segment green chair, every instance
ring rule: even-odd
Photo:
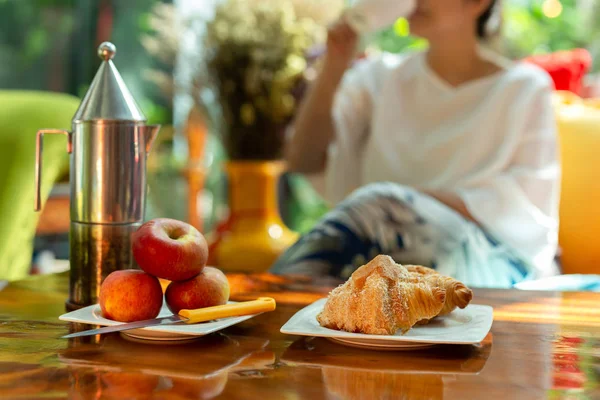
[[[39,217],[39,213],[34,212],[34,175],[36,131],[43,128],[70,129],[71,120],[77,109],[80,102],[78,98],[68,95],[48,92],[16,91],[0,90],[0,280],[14,280],[26,277],[31,269],[34,238]],[[44,153],[42,181],[42,200],[45,202],[55,181],[68,170],[68,155],[66,151],[66,138],[61,135],[44,135]]]

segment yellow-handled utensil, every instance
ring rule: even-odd
[[[275,310],[276,306],[276,301],[272,298],[265,297],[251,301],[229,304],[193,310],[181,310],[178,315],[122,324],[84,331],[63,336],[63,338],[71,338],[116,332],[153,326],[170,325],[172,324],[183,323],[191,324],[210,321],[224,318],[251,315]]]
[[[251,315],[275,310],[276,306],[276,301],[272,298],[264,297],[256,300],[210,307],[193,310],[182,310],[179,312],[179,316],[186,319],[184,322],[190,324],[209,321],[224,318],[238,316]]]

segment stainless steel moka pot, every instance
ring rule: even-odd
[[[41,209],[41,187],[43,140],[45,134],[63,134],[68,138],[67,150],[70,154],[70,291],[67,308],[72,310],[96,303],[101,283],[105,277],[113,271],[134,268],[135,263],[132,257],[130,236],[143,222],[145,205],[146,183],[146,159],[160,126],[146,124],[146,119],[123,81],[112,60],[116,53],[116,48],[112,43],[106,42],[99,45],[98,54],[103,61],[89,89],[72,121],[72,131],[45,129],[38,131],[36,144],[35,205],[36,212]]]

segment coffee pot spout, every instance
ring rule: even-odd
[[[140,127],[142,133],[145,139],[146,148],[145,148],[147,156],[150,153],[152,146],[159,132],[161,125],[145,125]]]

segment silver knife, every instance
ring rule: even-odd
[[[169,325],[181,323],[194,323],[205,322],[221,318],[249,315],[272,311],[277,307],[274,299],[265,297],[256,300],[211,307],[204,308],[196,310],[181,310],[177,315],[127,323],[79,332],[66,335],[61,337],[67,339],[116,332],[153,326]]]
[[[69,339],[79,337],[96,335],[135,329],[153,326],[170,325],[184,322],[188,319],[177,315],[172,315],[172,316],[139,321],[112,326],[108,326],[100,328],[69,334],[61,337],[65,339]]]

